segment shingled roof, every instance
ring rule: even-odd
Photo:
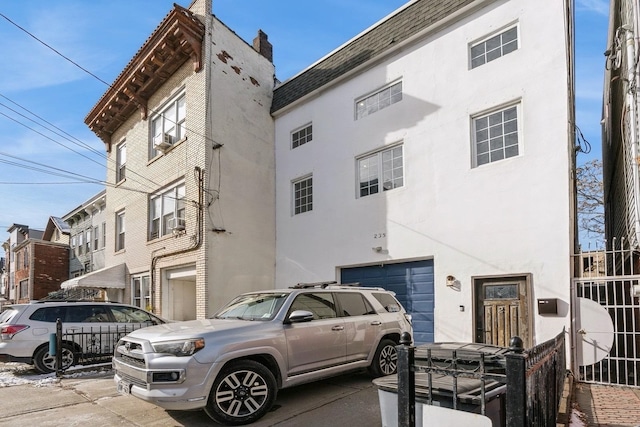
[[[285,82],[275,89],[272,105],[272,114],[319,88],[361,65],[383,54],[414,35],[470,4],[477,0],[419,0],[402,9],[375,27],[351,41],[300,74]]]

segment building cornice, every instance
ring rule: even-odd
[[[111,150],[111,136],[131,115],[136,109],[140,111],[141,117],[144,121],[148,116],[148,100],[173,73],[189,59],[193,62],[194,72],[202,70],[202,46],[206,26],[189,10],[174,3],[174,8],[165,18],[85,118],[85,122],[94,133],[105,143],[107,152]]]

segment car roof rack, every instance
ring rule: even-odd
[[[320,288],[335,287],[359,287],[362,285],[358,282],[350,283],[340,283],[340,284],[336,281],[326,281],[322,282],[299,283],[290,288],[295,289]]]
[[[306,283],[302,282],[295,285],[290,288],[294,289],[318,288],[326,288],[327,286],[337,284],[337,281],[325,281],[321,282],[312,282]]]

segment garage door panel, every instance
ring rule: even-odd
[[[397,298],[413,318],[414,342],[418,344],[434,341],[434,287],[433,260],[421,261],[341,269],[341,283],[359,282],[362,286],[373,287],[382,287],[395,293]]]

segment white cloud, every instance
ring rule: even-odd
[[[588,11],[596,13],[601,15],[608,16],[609,14],[609,0],[576,0],[576,9],[582,11]]]

